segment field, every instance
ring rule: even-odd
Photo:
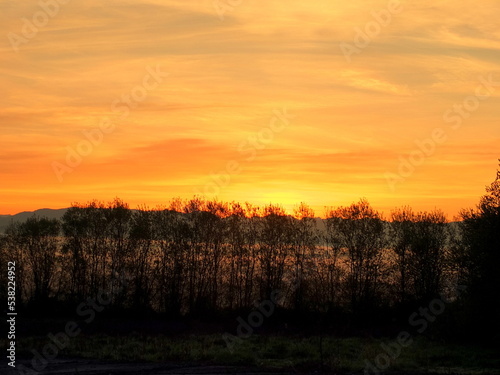
[[[95,322],[96,326],[71,339],[68,345],[58,353],[57,357],[50,361],[45,371],[53,369],[54,373],[65,374],[68,366],[78,370],[69,373],[86,373],[92,369],[115,369],[111,373],[152,373],[226,373],[274,372],[282,373],[362,373],[369,362],[375,365],[377,356],[387,352],[391,360],[384,372],[416,374],[424,373],[457,374],[500,374],[499,348],[435,341],[423,336],[415,336],[413,342],[406,347],[395,347],[396,337],[377,338],[369,337],[335,337],[331,335],[317,335],[277,333],[257,333],[237,342],[229,348],[223,336],[224,331],[217,332],[217,327],[191,327],[187,329],[180,323],[143,322],[142,326],[136,321],[111,322],[104,320]],[[47,320],[32,331],[36,333],[18,339],[18,361],[22,364],[29,364],[34,355],[32,349],[42,353],[47,343],[51,342],[43,331],[54,332],[66,322],[62,320]],[[105,335],[103,326],[111,327]]]

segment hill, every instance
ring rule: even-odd
[[[45,208],[32,211],[26,211],[22,212],[12,215],[0,215],[0,233],[4,233],[9,224],[13,222],[22,222],[34,215],[42,217],[61,219],[64,214],[67,210],[67,208],[59,209],[52,209]]]

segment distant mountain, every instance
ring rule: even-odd
[[[0,215],[0,233],[3,233],[10,223],[15,222],[23,222],[30,217],[34,215],[41,217],[46,217],[52,219],[52,218],[61,219],[64,214],[67,210],[67,208],[59,209],[52,209],[45,208],[32,211],[26,211],[12,215]]]

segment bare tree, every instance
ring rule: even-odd
[[[134,283],[134,288],[132,292],[132,307],[136,310],[143,310],[148,311],[153,308],[152,304],[153,296],[153,283],[154,279],[152,258],[154,253],[154,212],[145,208],[141,208],[134,213],[131,219],[130,246],[133,250],[129,256],[127,270],[132,276]]]
[[[270,204],[264,208],[264,216],[259,220],[261,224],[258,255],[260,270],[260,298],[269,298],[271,292],[278,290],[283,290],[283,283],[286,266],[286,262],[291,252],[291,234],[292,236],[291,218],[286,215],[282,207]]]
[[[296,310],[306,309],[310,307],[310,282],[314,268],[313,263],[316,257],[316,248],[318,241],[318,236],[314,212],[308,205],[303,202],[294,209],[294,220],[291,221],[291,225],[293,266],[291,278],[293,282],[291,291],[293,301],[293,305]]]
[[[380,214],[372,208],[366,200],[362,199],[348,207],[340,207],[329,212],[327,219],[332,230],[332,240],[335,246],[342,248],[346,253],[346,264],[348,268],[347,285],[349,291],[351,308],[356,312],[362,311],[365,307],[374,305],[380,293],[381,284],[379,283],[384,265],[382,257],[382,251],[385,245],[384,228]]]
[[[174,206],[169,209],[159,209],[154,212],[153,217],[153,229],[155,245],[158,249],[158,254],[154,257],[155,261],[154,276],[156,281],[158,293],[159,310],[174,315],[180,315],[185,308],[184,303],[185,295],[188,291],[185,286],[190,282],[194,282],[192,278],[188,280],[188,270],[191,266],[189,257],[191,244],[190,239],[191,235],[189,225],[186,218],[182,213],[175,210],[172,208],[183,209]]]
[[[411,249],[412,253],[412,265],[414,278],[413,282],[415,297],[420,301],[428,301],[439,296],[441,285],[446,253],[445,254],[447,238],[446,224],[447,220],[443,212],[436,210],[437,211],[419,213],[416,218],[415,227],[416,231]]]
[[[398,209],[394,209],[391,214],[392,224],[391,222],[392,236],[392,245],[396,258],[394,263],[397,270],[397,277],[399,281],[398,296],[399,294],[399,302],[404,303],[408,301],[409,297],[408,285],[409,281],[412,263],[411,258],[412,245],[414,240],[414,224],[416,220],[416,216],[410,207],[405,207]]]
[[[22,267],[22,262],[26,261],[31,277],[33,291],[30,299],[36,303],[46,303],[51,295],[51,285],[56,275],[57,264],[59,257],[58,251],[59,245],[60,223],[57,219],[42,218],[35,216],[28,218],[24,223],[12,223],[7,230],[8,242],[15,248],[16,258],[20,260],[17,264]],[[28,287],[25,283],[23,287]]]
[[[408,206],[392,211],[393,248],[396,255],[396,265],[399,276],[399,288],[400,302],[407,302],[413,300],[420,302],[425,302],[439,295],[442,284],[442,278],[446,261],[446,245],[448,241],[448,229],[446,225],[447,221],[445,215],[440,211],[414,213]]]
[[[71,266],[69,278],[71,282],[70,287],[70,293],[74,299],[81,300],[89,296],[95,296],[99,288],[105,288],[108,269],[108,247],[106,244],[107,229],[109,224],[105,215],[105,207],[103,203],[98,201],[92,201],[85,205],[79,204],[75,204],[67,210],[62,219],[63,223],[64,242],[63,250],[71,259]]]
[[[240,203],[231,202],[231,215],[224,220],[227,227],[227,243],[228,248],[226,265],[228,269],[226,281],[227,285],[226,292],[227,307],[231,309],[239,309],[251,306],[254,290],[254,282],[256,263],[256,222],[252,218],[247,216],[252,210],[247,211]],[[247,205],[247,208],[252,206]]]

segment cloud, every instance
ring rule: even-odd
[[[159,202],[166,195],[187,195],[238,155],[238,144],[268,126],[273,110],[284,108],[297,116],[222,193],[228,199],[265,196],[278,198],[281,188],[284,200],[309,199],[317,204],[335,190],[338,197],[348,200],[357,195],[368,195],[384,207],[413,199],[424,207],[424,197],[443,197],[446,171],[458,172],[464,179],[453,188],[456,197],[480,194],[497,156],[492,139],[497,140],[500,108],[495,105],[500,88],[474,112],[417,174],[394,196],[383,182],[383,172],[397,164],[399,156],[412,150],[415,140],[428,136],[433,128],[446,126],[442,118],[444,112],[474,92],[479,76],[493,75],[500,81],[500,30],[497,19],[500,3],[495,0],[483,0],[480,7],[470,1],[432,1],[404,2],[403,9],[348,65],[339,47],[339,42],[352,42],[357,28],[362,28],[386,7],[386,2],[323,0],[313,2],[268,0],[264,2],[244,1],[219,19],[211,1],[139,0],[69,2],[16,53],[9,45],[8,32],[22,34],[23,18],[30,20],[40,8],[37,2],[0,1],[0,21],[4,36],[0,44],[0,84],[3,89],[0,105],[0,134],[3,149],[0,159],[0,208],[6,213],[52,205],[60,207],[84,198],[112,198],[118,192],[138,203]],[[50,167],[53,160],[63,161],[68,147],[75,147],[84,137],[82,131],[96,128],[104,117],[111,117],[117,126],[60,185]],[[160,65],[170,76],[122,119],[113,110],[112,103],[140,85],[148,67]],[[458,211],[458,197],[446,209]]]

